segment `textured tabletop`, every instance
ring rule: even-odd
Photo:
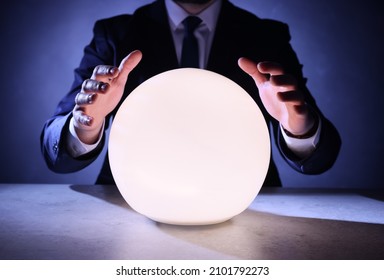
[[[270,188],[262,190],[248,209],[234,218],[221,224],[206,226],[175,226],[157,223],[137,213],[129,207],[115,187],[111,186],[49,185],[10,185],[2,184],[0,188],[0,259],[197,259],[384,259],[384,194],[376,191],[305,189],[281,188]]]

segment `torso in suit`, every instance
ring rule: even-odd
[[[331,167],[336,159],[341,143],[338,133],[334,127],[320,112],[306,87],[299,62],[289,43],[290,37],[288,28],[284,23],[268,20],[262,20],[255,16],[234,6],[229,2],[224,0],[218,20],[216,31],[207,65],[207,69],[226,76],[244,88],[252,97],[260,107],[270,128],[272,137],[275,141],[283,157],[291,167],[300,172],[310,174],[317,174],[323,172]],[[95,66],[100,65],[119,65],[122,59],[130,52],[137,49],[142,51],[143,57],[138,66],[130,73],[122,102],[127,95],[142,82],[159,73],[179,67],[168,22],[164,0],[159,0],[137,10],[133,15],[123,15],[99,21],[94,26],[94,36],[91,42],[85,49],[84,56],[79,66],[75,71],[75,80],[70,91],[59,104],[54,116],[46,123],[41,136],[42,151],[49,168],[56,172],[64,173],[77,171],[87,166],[98,157],[104,144],[104,139],[94,151],[79,158],[72,158],[67,151],[65,140],[76,94],[80,91],[82,82],[90,77]],[[309,158],[299,159],[287,148],[281,134],[278,123],[266,112],[259,98],[258,92],[253,80],[238,67],[237,62],[240,57],[247,57],[255,62],[264,61],[273,61],[281,63],[287,72],[297,76],[300,89],[304,92],[307,101],[318,113],[322,121],[322,127],[320,141],[315,151]],[[272,160],[270,166],[264,186],[280,186],[281,182],[275,165]],[[114,184],[109,167],[107,156],[96,183],[105,184]],[[112,118],[117,109],[107,117]],[[109,123],[107,119],[105,129]]]

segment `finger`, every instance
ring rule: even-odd
[[[279,100],[286,103],[290,103],[291,105],[300,106],[304,104],[305,104],[305,102],[302,95],[300,91],[288,91],[284,92],[277,92]]]
[[[137,50],[132,52],[121,61],[119,68],[119,74],[117,79],[117,83],[125,84],[127,80],[129,73],[137,66],[140,61],[142,57],[142,52]]]
[[[73,117],[75,121],[83,125],[87,126],[91,126],[93,122],[93,118],[90,116],[86,115],[83,111],[79,110],[74,110],[73,113]]]
[[[258,69],[260,73],[274,75],[280,75],[284,74],[284,70],[281,64],[275,62],[265,61],[257,64],[257,69]]]
[[[272,75],[269,80],[273,86],[284,87],[290,90],[294,90],[297,85],[296,79],[293,76],[289,75]]]
[[[86,92],[90,92],[103,93],[107,91],[110,84],[99,81],[91,79],[88,79],[84,81],[82,85],[82,91]]]
[[[255,62],[243,57],[238,60],[238,64],[241,69],[253,78],[257,86],[258,86],[267,81],[268,80],[266,76],[264,74],[260,73]]]
[[[103,65],[99,65],[95,67],[91,78],[97,80],[95,79],[101,80],[107,82],[107,81],[116,77],[118,73],[119,72],[117,67],[115,66]]]
[[[76,95],[75,100],[76,105],[83,106],[81,105],[93,104],[95,101],[97,97],[97,94],[95,93],[90,93],[80,92]]]
[[[304,104],[298,105],[294,105],[295,112],[300,115],[304,115],[308,113],[309,112],[308,107],[305,102]]]

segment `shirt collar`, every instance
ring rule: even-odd
[[[219,15],[222,0],[216,0],[208,7],[200,13],[196,15],[201,18],[203,22],[211,32],[215,29],[216,22]],[[170,21],[171,29],[174,31],[179,27],[181,23],[189,14],[172,0],[165,0],[166,7]]]

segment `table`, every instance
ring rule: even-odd
[[[95,260],[152,259],[214,259],[218,260],[225,259],[297,259],[301,260],[320,259],[384,259],[384,195],[383,191],[332,189],[264,188],[247,210],[230,220],[221,224],[205,226],[175,226],[157,223],[137,213],[129,207],[115,187],[111,186],[27,184],[1,184],[0,189],[0,259],[78,260],[83,259]]]

